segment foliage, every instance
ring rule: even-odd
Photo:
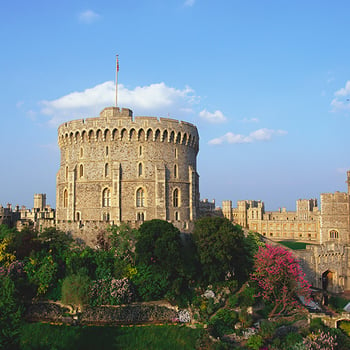
[[[247,344],[248,348],[251,349],[255,350],[259,350],[263,344],[263,338],[258,334],[254,334],[248,339]]]
[[[94,281],[91,285],[89,293],[91,305],[95,306],[98,305],[116,305],[127,304],[133,301],[135,297],[134,290],[133,286],[127,278],[119,279],[109,278],[111,279],[100,280]]]
[[[88,247],[76,247],[66,252],[64,258],[64,262],[66,266],[66,272],[68,275],[73,274],[84,274],[88,275],[91,279],[95,279],[95,273],[97,266],[95,256],[95,252],[92,248]]]
[[[307,301],[310,297],[310,285],[305,279],[298,262],[294,256],[287,250],[281,247],[274,247],[266,244],[266,248],[260,248],[256,255],[255,270],[251,277],[258,287],[259,291],[258,295],[263,297],[264,300],[274,305],[268,317],[277,316],[291,311],[299,306],[296,296],[304,296]]]
[[[324,332],[320,330],[316,333],[313,332],[306,337],[303,342],[307,350],[334,350],[337,345],[336,338],[336,336],[332,336],[329,332]]]
[[[238,320],[238,317],[236,312],[232,310],[225,309],[221,309],[209,320],[208,325],[208,327],[210,334],[216,338],[221,337],[226,334],[230,334],[234,332],[234,326]]]
[[[9,276],[0,276],[0,349],[10,349],[15,345],[17,336],[19,334],[19,330],[21,321],[21,308],[18,303],[15,297],[15,286],[13,282]]]
[[[8,249],[11,252],[15,255],[17,259],[21,260],[30,255],[31,252],[35,251],[39,251],[41,248],[40,243],[37,238],[37,232],[32,229],[28,228],[24,228],[20,231],[16,231],[12,233],[11,238]]]
[[[165,271],[154,270],[152,266],[148,266],[143,264],[137,265],[137,273],[132,280],[136,287],[138,295],[140,296],[142,300],[148,301],[153,300],[158,300],[162,298],[166,293],[169,288],[169,283]]]
[[[62,289],[62,302],[65,304],[72,304],[77,306],[81,308],[84,304],[85,306],[88,302],[88,297],[90,282],[90,278],[86,275],[82,275],[76,274],[78,275],[72,275],[68,276],[63,280]]]
[[[202,271],[202,276],[204,284],[213,283],[233,278],[241,280],[245,280],[246,274],[247,258],[244,243],[244,235],[240,226],[234,225],[227,219],[219,217],[205,217],[196,221],[193,236],[197,249]]]
[[[131,264],[135,264],[135,246],[138,234],[138,230],[131,228],[128,224],[123,223],[119,226],[112,226],[108,229],[110,233],[109,238],[111,249],[120,259],[125,260]]]
[[[345,310],[343,309],[349,302],[350,301],[346,299],[339,296],[330,296],[329,301],[329,307],[333,309],[338,312],[342,312]]]
[[[12,253],[8,252],[8,248],[11,241],[12,240],[8,237],[4,237],[0,243],[0,266],[3,266],[7,268],[12,262],[16,260],[16,256]]]
[[[172,299],[186,292],[188,288],[188,276],[186,276],[184,265],[184,260],[182,252],[183,248],[179,230],[170,223],[162,220],[151,220],[143,223],[139,229],[139,236],[135,248],[137,268],[137,274],[133,279],[139,290],[139,295],[143,295],[147,298],[160,298],[165,297]],[[152,284],[152,288],[148,288],[145,284]]]
[[[25,266],[25,270],[27,274],[29,281],[34,284],[37,288],[37,295],[40,296],[44,295],[48,292],[49,288],[53,287],[56,282],[57,284],[57,278],[58,264],[54,260],[51,254],[46,255],[42,257],[38,253],[34,256],[29,258]]]

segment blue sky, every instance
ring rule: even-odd
[[[218,206],[224,200],[259,199],[264,201],[267,211],[283,207],[293,211],[298,198],[319,198],[320,192],[346,191],[345,178],[350,162],[347,150],[350,121],[350,68],[349,1],[254,0],[130,0],[92,1],[2,0],[0,4],[0,35],[2,47],[0,58],[1,110],[0,144],[1,148],[0,203],[33,206],[33,193],[47,193],[47,201],[55,208],[55,178],[59,165],[59,152],[57,144],[57,126],[67,120],[98,115],[102,108],[114,104],[115,55],[119,54],[120,61],[118,105],[133,109],[135,115],[167,116],[197,124],[200,136],[200,149],[198,160],[201,198],[215,199]]]

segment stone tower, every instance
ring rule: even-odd
[[[199,177],[197,173],[197,155],[199,147],[199,138],[197,128],[192,124],[171,119],[151,117],[132,117],[132,110],[111,107],[103,109],[98,118],[91,118],[71,121],[61,125],[58,130],[58,141],[61,153],[60,167],[57,174],[56,201],[56,217],[58,227],[69,231],[91,243],[94,239],[98,230],[110,224],[125,222],[137,227],[142,221],[156,218],[170,221],[182,231],[190,231],[193,222],[197,217],[199,198]]]

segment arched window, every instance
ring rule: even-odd
[[[79,177],[83,177],[84,173],[83,166],[84,165],[80,164],[79,171]]]
[[[178,158],[177,149],[175,148],[174,152],[175,158]]]
[[[174,166],[174,178],[177,178],[178,174],[177,167],[176,163]]]
[[[105,207],[110,207],[110,201],[111,197],[110,190],[107,188],[103,190],[102,201],[102,206]]]
[[[142,156],[142,150],[143,152],[142,146],[139,146],[139,156]]]
[[[144,214],[142,211],[141,213],[137,213],[137,221],[139,221],[143,222],[144,220]]]
[[[68,166],[66,166],[65,171],[65,179],[68,180]]]
[[[107,162],[105,165],[105,177],[109,176],[109,165]]]
[[[337,239],[339,238],[339,234],[337,230],[331,230],[329,234],[330,234],[330,239]]]
[[[142,163],[139,163],[138,166],[138,176],[142,176],[143,174],[143,168]]]
[[[63,201],[63,207],[66,208],[68,207],[68,193],[67,189],[64,190]]]
[[[176,188],[173,192],[173,205],[174,207],[178,207],[179,205],[179,190],[177,189]]]
[[[81,147],[80,150],[80,157],[83,157],[83,147]]]
[[[80,212],[76,212],[76,220],[79,221],[81,220],[81,216]]]
[[[108,146],[107,145],[105,150],[106,156],[108,156],[109,150]]]
[[[179,221],[179,214],[176,210],[175,215],[175,221]]]
[[[139,188],[136,193],[136,207],[144,207],[145,198],[144,194],[144,190],[141,188]]]

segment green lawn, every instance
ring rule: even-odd
[[[203,336],[203,329],[194,329],[183,326],[170,325],[158,326],[153,325],[140,327],[136,326],[130,327],[87,327],[61,326],[38,323],[32,324],[25,324],[21,332],[19,349],[24,350],[54,349],[57,350],[77,350],[81,349],[88,350],[93,350],[97,349],[101,350],[118,349],[128,350],[129,349],[159,349],[161,350],[194,349],[198,340]]]
[[[306,249],[307,244],[308,245],[312,245],[310,243],[306,243],[293,241],[278,241],[278,243],[287,247],[294,250]]]

